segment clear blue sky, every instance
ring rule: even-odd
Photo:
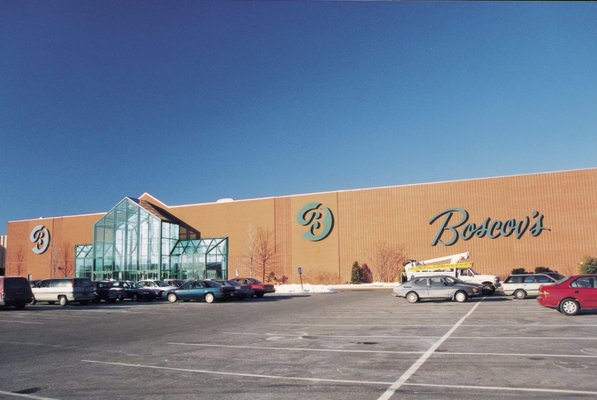
[[[92,1],[38,1],[0,0],[0,233],[6,233],[6,221],[106,211],[126,195],[137,196],[147,191],[171,205],[214,201],[225,196],[237,199],[595,167],[597,158],[597,3],[412,3],[408,2]]]

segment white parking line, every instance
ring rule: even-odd
[[[449,338],[452,339],[477,340],[498,340],[502,339],[509,340],[532,340],[536,341],[555,340],[597,340],[597,337],[553,337],[531,336],[523,337],[517,336],[501,336],[495,337],[473,336],[453,336]]]
[[[282,333],[264,333],[242,332],[228,332],[226,331],[221,334],[233,335],[266,336],[296,337],[300,339],[307,338],[365,338],[388,339],[437,339],[441,336],[403,335],[339,335],[317,334],[309,334],[304,332],[292,334]],[[456,339],[461,340],[532,340],[536,341],[555,340],[597,340],[597,337],[545,337],[529,336],[525,337],[515,336],[451,336],[450,340]]]
[[[575,395],[586,395],[594,397],[597,396],[597,391],[572,390],[566,389],[529,388],[523,388],[499,386],[476,386],[462,385],[440,384],[430,384],[408,383],[404,383],[404,386],[426,387],[459,389],[478,390],[486,390],[498,392],[501,391],[508,391],[525,392],[558,394]]]
[[[351,353],[369,353],[392,354],[422,354],[422,351],[407,351],[373,350],[365,350],[355,349],[351,350],[341,349],[327,349],[305,348],[279,347],[255,346],[233,345],[204,344],[196,343],[181,343],[169,342],[168,345],[191,346],[203,347],[226,348],[243,349],[266,350],[298,351],[315,352],[328,352]],[[597,356],[593,357],[597,358]]]
[[[273,326],[298,326],[321,327],[444,327],[453,326],[453,324],[323,324],[301,323],[272,323]],[[573,328],[580,328],[584,327],[591,328],[597,327],[597,324],[520,324],[508,324],[507,327],[543,328],[551,328],[549,327],[558,328],[564,327]],[[497,324],[478,324],[471,323],[459,325],[463,327],[491,327],[495,328]]]
[[[81,362],[100,364],[118,366],[163,370],[171,371],[188,372],[217,375],[234,376],[256,378],[273,379],[290,380],[316,382],[346,383],[353,384],[376,385],[386,385],[392,382],[376,381],[350,380],[329,379],[323,378],[291,377],[272,375],[255,374],[205,370],[184,368],[180,368],[157,366],[138,364],[131,364],[115,362],[111,362],[92,360],[81,360]]]
[[[387,385],[393,382],[356,380],[319,378],[299,377],[243,373],[204,370],[198,369],[168,367],[139,364],[132,364],[116,362],[111,362],[95,360],[81,360],[81,362],[116,366],[169,371],[186,372],[191,372],[203,374],[244,377],[254,378],[288,380],[293,381],[320,382],[327,382],[336,384],[341,383],[364,385]],[[509,387],[473,386],[463,385],[403,383],[403,386],[444,388],[467,389],[467,390],[512,391],[531,392],[540,393],[582,395],[597,396],[597,391],[570,390],[564,389],[523,388]]]
[[[168,342],[168,345],[200,347],[225,348],[237,349],[260,350],[266,350],[270,351],[274,350],[285,351],[326,352],[352,353],[395,354],[423,354],[425,351],[405,351],[383,350],[340,349],[312,348],[290,347],[257,346],[241,345],[228,345],[218,344],[196,343]],[[558,358],[578,358],[597,359],[597,355],[580,355],[558,354],[550,354],[538,353],[534,354],[528,353],[506,353],[484,352],[470,352],[436,351],[434,355],[457,355],[511,357],[535,357]]]
[[[38,396],[27,394],[16,393],[12,392],[0,391],[0,395],[3,395],[17,397],[32,399],[41,400],[58,400],[51,398]]]
[[[43,325],[43,323],[41,322],[26,321],[14,320],[0,320],[0,323],[13,323],[30,324],[36,324]]]
[[[262,333],[240,332],[222,332],[222,334],[233,335],[265,336],[272,337],[295,337],[300,339],[309,338],[376,338],[383,339],[381,338],[390,339],[436,339],[440,336],[421,336],[387,335],[328,335],[326,334],[322,335],[318,334],[298,333],[293,334],[279,333]]]
[[[481,303],[477,303],[474,307],[471,308],[467,314],[462,317],[459,321],[455,323],[453,327],[447,332],[437,341],[404,373],[377,399],[380,400],[389,400],[394,394],[428,359],[451,335],[476,309]]]
[[[483,356],[490,356],[513,357],[534,357],[557,358],[597,358],[597,355],[580,355],[558,354],[548,354],[540,353],[536,354],[524,353],[493,353],[481,352],[477,353],[473,352],[467,352],[437,351],[433,356],[442,355],[460,355]]]
[[[278,326],[299,326],[322,327],[450,327],[454,324],[329,324],[293,323],[273,323],[269,325]],[[479,326],[478,324],[473,326]]]

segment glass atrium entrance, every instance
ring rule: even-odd
[[[227,279],[228,238],[216,238],[200,239],[200,233],[164,210],[146,201],[126,197],[94,225],[94,244],[76,245],[75,276],[101,280],[111,279],[120,280],[165,279]]]

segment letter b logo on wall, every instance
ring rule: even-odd
[[[32,249],[33,253],[37,254],[41,254],[45,252],[49,246],[50,240],[50,234],[49,230],[42,225],[37,225],[39,226],[34,227],[30,234],[29,240],[34,243],[34,247]]]
[[[297,215],[297,222],[302,226],[308,226],[308,231],[303,234],[303,237],[311,241],[319,241],[324,239],[331,233],[334,223],[334,219],[331,210],[320,203],[314,202],[307,204],[300,209]]]

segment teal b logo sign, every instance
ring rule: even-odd
[[[312,241],[319,241],[324,239],[329,235],[332,230],[334,222],[333,215],[330,209],[317,202],[313,202],[307,204],[300,209],[297,215],[297,222],[302,226],[308,226],[308,231],[303,234],[306,239]]]

